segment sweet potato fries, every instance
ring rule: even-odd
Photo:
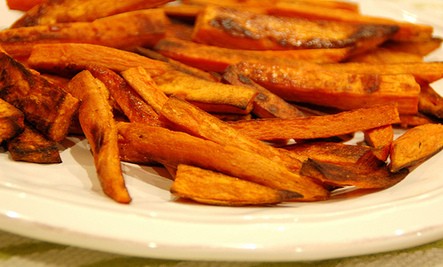
[[[356,4],[336,1],[187,0],[168,5],[169,0],[85,1],[50,0],[33,4],[32,8],[17,6],[28,11],[8,29],[0,31],[0,97],[0,139],[11,160],[50,164],[63,164],[59,153],[65,138],[75,134],[87,139],[96,170],[96,176],[105,195],[117,202],[127,204],[132,201],[131,189],[126,187],[125,163],[162,166],[171,174],[172,184],[169,189],[173,197],[211,205],[243,206],[248,205],[274,205],[284,202],[326,201],[340,196],[341,189],[370,192],[386,189],[400,183],[421,163],[443,149],[443,99],[432,84],[443,77],[443,63],[425,61],[424,57],[441,46],[441,38],[433,35],[432,27],[363,15]]]

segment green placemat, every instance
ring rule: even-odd
[[[405,266],[430,267],[443,266],[443,240],[414,248],[396,251],[363,256],[321,261],[307,262],[262,263],[258,262],[219,262],[197,261],[183,261],[152,259],[132,257],[62,245],[40,241],[20,236],[2,231],[0,231],[0,266],[12,266],[16,267],[39,266],[45,267],[49,266],[84,267],[158,267],[266,267],[288,267],[292,266],[299,267],[326,267],[339,266],[341,267],[352,266],[364,267],[369,266]]]

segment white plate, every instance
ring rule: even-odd
[[[314,203],[295,203],[272,207],[249,207],[239,208],[217,207],[176,202],[172,200],[168,190],[171,181],[157,174],[159,170],[127,164],[123,167],[127,185],[133,198],[133,203],[129,205],[116,204],[103,195],[98,185],[91,155],[84,140],[70,139],[62,144],[70,148],[62,152],[63,165],[41,165],[13,162],[6,153],[0,153],[0,229],[43,240],[128,255],[172,259],[274,261],[316,260],[373,253],[410,247],[443,238],[443,168],[441,164],[443,153],[438,154],[417,169],[399,184],[387,190],[347,200],[339,200]],[[401,1],[361,1],[363,12],[378,15],[385,15],[399,19],[412,19],[411,14],[419,14],[418,21],[423,17],[427,19],[426,23],[439,23],[434,13],[415,9],[414,2],[402,2],[407,12],[396,6]],[[7,11],[2,0],[0,12],[5,27],[17,16]],[[441,51],[432,55],[433,59],[443,59],[443,55]]]

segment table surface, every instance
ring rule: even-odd
[[[149,267],[200,267],[198,266],[207,267],[260,267],[264,266],[275,267],[294,266],[307,267],[311,266],[322,267],[341,266],[339,267],[352,266],[357,266],[361,267],[372,266],[413,266],[428,267],[443,266],[443,240],[420,246],[408,249],[369,255],[354,257],[311,262],[293,262],[269,263],[247,262],[214,262],[180,261],[164,260],[144,258],[129,257],[110,253],[91,250],[45,242],[24,237],[2,231],[0,231],[0,266],[15,266],[19,267],[36,266],[67,266],[98,267],[102,266],[111,267],[133,266],[140,267],[144,266]]]

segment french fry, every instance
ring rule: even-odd
[[[134,11],[98,19],[92,22],[81,22],[65,23],[8,29],[0,32],[0,44],[11,56],[24,58],[28,57],[31,52],[33,45],[41,43],[88,43],[129,50],[137,46],[152,46],[159,40],[164,37],[165,31],[165,26],[169,21],[160,9],[149,9],[151,10]],[[125,30],[121,32],[121,25],[125,25]]]
[[[309,5],[314,8],[322,7],[332,9],[342,9],[355,12],[359,12],[359,7],[356,3],[340,1],[336,1],[300,0],[295,1],[279,0],[230,0],[221,2],[216,0],[184,0],[183,3],[191,5],[204,5],[202,6],[211,5],[216,5],[234,7],[240,7],[255,8],[263,8],[273,6],[277,3],[283,2],[287,2],[294,3],[294,2],[301,3],[305,5]]]
[[[331,71],[344,72],[356,74],[380,74],[387,75],[404,74],[413,75],[417,81],[422,84],[431,83],[443,78],[443,62],[415,62],[392,64],[378,64],[356,63],[352,63],[334,64],[326,64],[321,66],[327,71]]]
[[[290,200],[296,199],[298,194],[282,190],[278,190],[240,179],[217,172],[187,165],[180,164],[177,169],[175,178],[170,190],[173,194],[181,198],[190,199],[200,203],[215,205],[237,206],[254,205],[264,205],[275,204]]]
[[[293,199],[299,201],[306,201],[323,200],[327,198],[329,193],[325,188],[308,178],[299,175],[290,171],[284,166],[277,163],[270,159],[258,154],[243,150],[233,146],[224,146],[211,141],[192,136],[182,132],[173,131],[160,127],[154,127],[143,124],[125,123],[122,122],[118,124],[120,138],[119,143],[125,145],[127,149],[137,150],[139,154],[144,154],[146,158],[168,165],[173,165],[186,164],[216,171],[273,188],[298,193],[304,197]]]
[[[167,63],[171,65],[171,67],[177,70],[185,73],[205,80],[212,81],[219,81],[220,79],[219,77],[210,73],[200,70],[202,69],[195,68],[172,59],[164,56],[157,52],[153,50],[140,47],[139,46],[136,50],[139,54],[143,55],[152,59],[162,61]]]
[[[33,7],[41,3],[44,0],[7,0],[6,3],[9,9],[13,10],[26,11],[27,11]]]
[[[163,55],[181,62],[188,65],[207,71],[222,72],[229,66],[245,61],[252,62],[263,62],[288,65],[293,63],[293,61],[307,61],[317,63],[334,63],[342,61],[347,58],[350,53],[351,48],[322,49],[279,50],[275,51],[270,50],[262,51],[246,50],[226,48],[201,44],[190,41],[181,40],[174,38],[164,38],[155,45],[154,49]]]
[[[427,84],[421,86],[421,89],[419,97],[418,108],[420,112],[434,117],[439,119],[443,119],[443,99],[441,95],[433,89],[431,85]]]
[[[221,145],[225,145],[234,146],[244,150],[259,154],[285,166],[292,171],[297,171],[301,165],[299,161],[289,156],[284,150],[280,150],[249,137],[249,136],[234,129],[228,123],[224,122],[177,97],[171,96],[167,102],[163,106],[161,113],[161,118],[167,120],[167,124],[170,128],[183,131],[195,136],[210,140]]]
[[[246,86],[255,89],[258,93],[253,101],[254,106],[252,112],[257,116],[262,118],[271,117],[285,118],[300,117],[304,117],[305,115],[303,112],[293,105],[289,103],[253,81],[247,77],[239,74],[235,66],[231,66],[227,68],[223,75],[223,79],[233,85]]]
[[[320,141],[316,142],[310,142],[298,144],[291,145],[284,148],[284,149],[288,150],[291,154],[302,162],[304,162],[310,159],[334,163],[354,164],[358,162],[372,152],[371,148],[367,146],[359,145],[350,145],[342,143]]]
[[[394,138],[394,133],[392,125],[387,125],[375,128],[364,131],[364,139],[367,144],[368,145],[374,148],[373,151],[374,155],[381,160],[385,162],[388,158],[391,144]]]
[[[90,0],[86,1],[82,0],[49,0],[35,6],[29,10],[11,26],[11,28],[26,27],[38,25],[47,25],[59,23],[85,21],[92,21],[96,19],[130,11],[155,7],[156,7],[171,1],[169,0],[128,0],[124,1],[110,0],[106,1],[98,0]]]
[[[381,48],[382,47],[392,50],[415,54],[422,56],[426,56],[437,49],[440,48],[443,41],[443,39],[439,37],[432,37],[432,38],[424,40],[413,42],[415,41],[406,42],[408,41],[388,41],[382,44]]]
[[[205,80],[177,71],[170,71],[159,76],[153,76],[153,79],[160,89],[167,95],[178,95],[190,102],[209,112],[218,112],[240,114],[246,114],[250,113],[253,107],[253,100],[257,93],[256,90],[243,86],[238,86],[214,82]]]
[[[0,98],[0,144],[5,140],[11,139],[22,132],[24,128],[24,114],[18,109],[12,105]]]
[[[158,119],[158,115],[151,106],[147,104],[133,88],[118,74],[108,69],[95,66],[88,67],[88,69],[94,77],[100,80],[104,84],[123,112],[131,122],[147,123],[153,125],[159,125],[161,124]]]
[[[413,53],[398,51],[392,49],[382,48],[377,48],[377,49],[363,53],[358,54],[354,55],[347,59],[347,62],[354,62],[374,64],[387,64],[385,63],[394,64],[398,64],[416,62],[423,62],[423,56],[418,55]]]
[[[106,89],[103,83],[93,77],[89,71],[85,70],[76,75],[69,84],[68,88],[71,93],[81,99],[82,103],[79,110],[79,120],[83,131],[89,143],[93,155],[98,177],[104,193],[117,202],[122,203],[130,203],[131,199],[122,174],[121,165],[119,154],[117,129],[110,106],[107,100],[106,94],[104,92]]]
[[[398,124],[394,124],[398,127],[406,129],[425,124],[433,123],[437,123],[437,121],[428,116],[425,115],[421,113],[416,113],[418,114],[401,114],[400,117],[400,121]]]
[[[390,154],[390,168],[391,172],[397,172],[402,169],[412,167],[431,157],[443,148],[443,125],[430,123],[422,125],[409,129],[399,137],[392,143]]]
[[[245,62],[235,65],[240,74],[246,76],[287,101],[303,102],[317,105],[321,105],[346,110],[370,106],[380,104],[397,103],[399,112],[403,114],[416,114],[418,110],[418,97],[420,90],[420,86],[411,74],[389,74],[366,73],[362,74],[348,73],[346,67],[340,68],[334,64],[319,65],[313,64],[294,64],[290,66],[275,65],[263,63],[248,63]]]
[[[160,90],[160,89],[145,69],[139,67],[137,68],[131,68],[121,73],[123,77],[126,81],[141,97],[146,103],[150,105],[157,114],[160,114],[163,106],[168,100],[168,98],[164,92]]]
[[[432,38],[433,31],[433,27],[423,24],[403,22],[385,18],[363,15],[356,12],[345,10],[341,10],[337,9],[331,12],[331,9],[322,7],[311,8],[313,7],[302,3],[279,2],[272,6],[268,9],[268,13],[273,15],[311,19],[326,21],[343,22],[352,25],[368,25],[366,24],[375,25],[389,25],[397,27],[398,31],[389,39],[400,41],[417,41],[428,40]]]
[[[405,178],[409,171],[405,170],[395,173],[391,173],[385,164],[380,165],[368,164],[347,164],[343,163],[339,164],[309,159],[304,163],[300,172],[304,175],[316,178],[326,184],[334,186],[354,186],[363,189],[382,189],[390,187],[396,184]]]
[[[143,56],[131,52],[103,46],[90,44],[70,43],[60,43],[56,44],[40,44],[33,47],[31,54],[27,61],[28,65],[36,69],[44,71],[66,74],[76,73],[81,70],[86,69],[89,65],[94,65],[110,69],[114,71],[120,72],[129,68],[141,66],[146,69],[151,73],[155,73],[160,74],[171,69],[171,66],[164,62],[153,60]]]
[[[48,139],[30,126],[25,126],[24,131],[7,142],[7,148],[9,152],[12,159],[16,161],[22,161],[34,163],[47,164],[61,163],[62,162],[56,142]]]
[[[230,126],[239,131],[254,138],[261,140],[302,139],[309,139],[324,138],[346,134],[370,129],[400,122],[398,111],[396,105],[391,104],[389,105],[380,105],[367,108],[362,108],[348,111],[344,111],[336,114],[329,115],[287,119],[273,118],[252,120],[244,121],[230,122]]]
[[[35,128],[51,140],[58,142],[62,140],[66,137],[71,121],[79,106],[79,101],[61,88],[51,83],[35,72],[15,60],[5,53],[0,52],[0,66],[3,66],[0,70],[0,98],[2,98],[23,112],[27,121]]]
[[[330,22],[326,23],[292,18],[284,18],[231,9],[212,6],[208,6],[199,15],[195,24],[194,32],[192,37],[194,41],[211,45],[229,48],[256,50],[277,50],[323,48],[336,48],[353,47],[355,52],[359,52],[371,49],[390,38],[398,29],[398,26],[380,25],[376,26],[372,25],[357,25],[335,22]]]

